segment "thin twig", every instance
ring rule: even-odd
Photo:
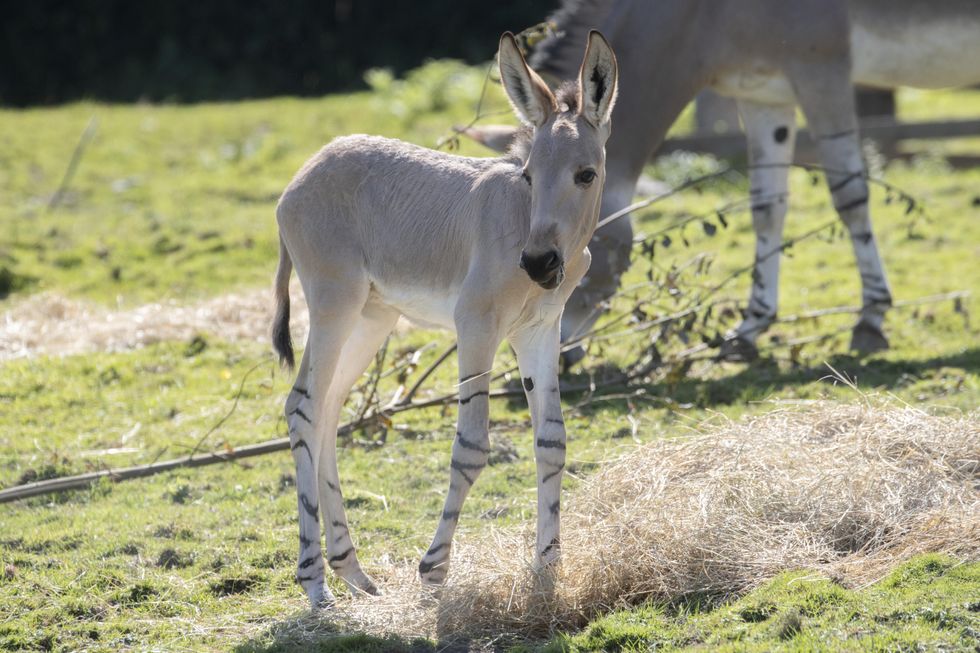
[[[97,130],[99,123],[97,117],[93,115],[80,136],[62,178],[58,188],[50,200],[47,206],[47,212],[53,211],[62,201],[72,180],[86,148],[93,138]]]

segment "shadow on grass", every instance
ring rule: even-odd
[[[736,372],[729,376],[707,379],[686,376],[675,383],[658,383],[641,386],[649,397],[661,397],[676,403],[708,408],[749,401],[758,401],[791,388],[803,386],[825,380],[830,384],[834,376],[828,364],[847,378],[855,381],[862,391],[881,389],[892,391],[921,384],[924,392],[931,392],[938,396],[957,390],[958,379],[948,379],[937,373],[945,368],[960,369],[972,374],[980,371],[980,347],[953,354],[917,359],[891,360],[875,356],[863,357],[841,354],[830,357],[825,363],[788,367],[770,358],[762,358],[750,364],[718,363]],[[579,373],[562,377],[563,384],[580,385],[589,381],[589,375]],[[615,399],[601,402],[601,407],[627,410],[626,400]],[[606,392],[597,392],[596,396],[621,393],[622,389],[612,389]]]
[[[394,636],[380,637],[359,633],[345,632],[325,619],[318,619],[308,614],[283,621],[272,626],[266,631],[234,648],[234,653],[421,653],[433,653],[437,650],[452,650],[421,638],[411,640]]]
[[[383,637],[347,631],[329,620],[329,614],[317,618],[308,613],[289,618],[275,624],[264,632],[240,644],[232,650],[236,653],[434,653],[465,653],[473,649],[471,640],[461,637],[450,637],[437,642],[420,637],[410,639],[393,635]]]

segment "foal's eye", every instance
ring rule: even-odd
[[[591,184],[595,180],[597,173],[592,169],[586,169],[579,172],[575,175],[575,182],[580,185],[587,186]]]
[[[530,186],[532,183],[532,181],[530,176],[526,171],[522,171],[521,175],[523,180]]]

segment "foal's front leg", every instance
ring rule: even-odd
[[[533,425],[538,494],[537,511],[536,563],[541,569],[559,558],[560,551],[560,493],[566,454],[566,432],[561,409],[558,378],[559,346],[559,323],[557,319],[553,324],[541,324],[530,327],[514,335],[510,340],[516,353]]]
[[[490,444],[488,432],[490,372],[499,338],[493,329],[476,319],[469,324],[457,320],[459,372],[459,410],[456,434],[452,448],[450,483],[439,525],[429,548],[420,562],[419,571],[422,582],[429,584],[439,584],[444,581],[448,572],[452,541],[463,503],[470,489],[486,464],[490,453]],[[480,316],[485,321],[487,316]]]

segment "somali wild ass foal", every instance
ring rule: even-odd
[[[705,86],[737,99],[747,135],[756,262],[745,318],[724,343],[722,354],[731,358],[752,358],[756,353],[755,340],[776,318],[780,261],[778,255],[788,203],[788,165],[793,161],[797,106],[801,107],[816,141],[835,209],[849,232],[861,280],[863,308],[853,331],[852,349],[871,351],[888,347],[881,325],[892,298],[869,216],[868,193],[854,104],[853,82],[882,87],[907,86],[934,88],[980,83],[980,3],[974,0],[629,0],[566,0],[556,16],[557,35],[543,43],[530,62],[546,78],[564,78],[578,62],[581,38],[587,29],[600,28],[618,52],[623,92],[615,108],[616,130],[607,145],[607,176],[600,214],[605,217],[629,205],[643,167],[683,108]],[[633,234],[628,217],[599,228],[589,246],[593,257],[591,270],[570,299],[563,316],[563,340],[588,331],[629,265]],[[581,348],[567,353],[571,363],[582,356]]]
[[[280,238],[280,261],[275,283],[277,308],[272,338],[283,363],[293,365],[289,328],[288,278],[295,265],[310,311],[309,339],[285,410],[296,469],[300,533],[298,579],[315,607],[334,599],[324,582],[324,566],[330,566],[354,592],[377,593],[374,582],[361,570],[349,532],[339,483],[335,445],[340,410],[349,391],[402,314],[421,323],[454,329],[458,335],[459,411],[447,496],[438,529],[418,568],[423,581],[437,584],[446,577],[453,535],[465,496],[488,460],[489,374],[498,344],[507,337],[516,352],[532,417],[538,486],[537,564],[546,565],[559,555],[559,499],[566,439],[558,392],[559,321],[565,301],[590,266],[587,245],[595,228],[604,178],[604,153],[617,86],[617,68],[612,50],[596,31],[589,37],[577,84],[567,85],[555,95],[527,65],[511,34],[500,40],[499,65],[505,89],[517,116],[530,127],[526,140],[503,159],[464,158],[382,138],[354,136],[334,140],[305,164],[284,192],[277,209]],[[326,533],[326,558],[321,553],[319,516],[322,511]]]

